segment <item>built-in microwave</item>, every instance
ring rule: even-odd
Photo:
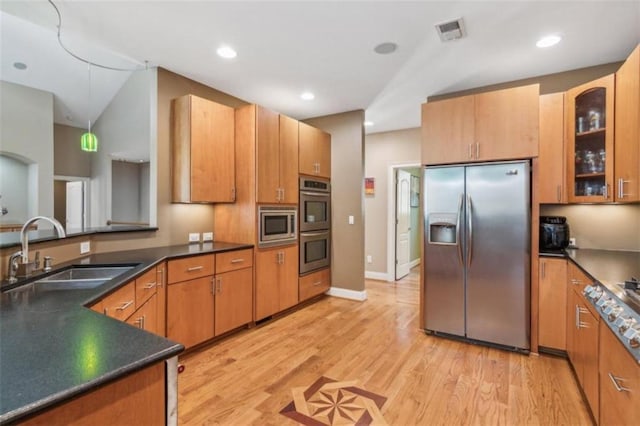
[[[258,247],[266,247],[297,243],[297,207],[275,206],[258,206],[259,230],[259,238]]]

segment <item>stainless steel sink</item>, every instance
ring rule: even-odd
[[[30,284],[38,290],[43,291],[70,290],[89,289],[94,288],[126,272],[135,267],[131,264],[126,266],[121,266],[79,267],[73,267],[38,280]]]

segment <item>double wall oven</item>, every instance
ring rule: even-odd
[[[299,272],[301,276],[313,271],[330,266],[331,226],[331,193],[329,180],[318,178],[300,177],[300,239]]]

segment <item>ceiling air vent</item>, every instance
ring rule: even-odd
[[[460,18],[455,20],[443,23],[437,24],[435,26],[441,41],[445,42],[459,39],[466,36],[463,20],[464,19]]]

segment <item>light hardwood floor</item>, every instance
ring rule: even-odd
[[[233,425],[297,425],[279,412],[293,400],[292,390],[308,387],[322,376],[338,381],[352,381],[360,388],[387,398],[380,411],[386,423],[392,425],[458,425],[477,424],[500,425],[589,425],[591,421],[567,361],[561,358],[546,356],[528,356],[425,335],[418,327],[418,268],[406,278],[396,283],[366,281],[368,300],[363,302],[327,297],[303,309],[250,330],[245,330],[211,346],[180,358],[186,369],[179,377],[179,424],[184,425],[218,424]]]

